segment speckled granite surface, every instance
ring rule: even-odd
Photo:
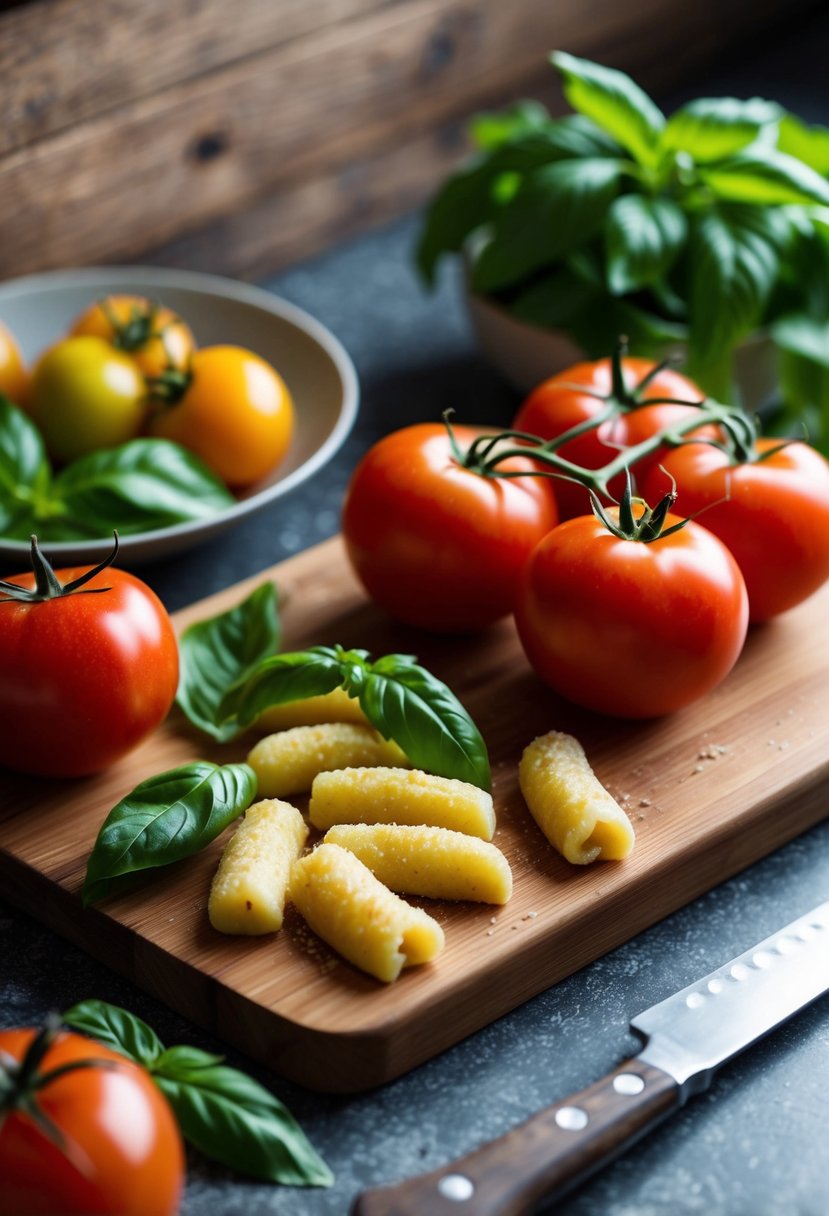
[[[286,1083],[232,1051],[229,1061],[254,1073],[290,1106],[337,1175],[328,1192],[260,1186],[191,1158],[183,1214],[196,1216],[343,1216],[360,1189],[430,1169],[504,1131],[542,1106],[592,1082],[636,1047],[626,1027],[630,1018],[829,897],[829,821],[632,941],[411,1074],[375,1092],[349,1098],[318,1096]],[[351,352],[363,384],[363,406],[358,424],[339,457],[306,487],[207,547],[142,571],[172,610],[220,589],[334,533],[348,472],[363,449],[383,431],[455,406],[461,418],[508,421],[516,400],[476,356],[453,275],[445,275],[438,295],[425,296],[411,275],[409,257],[416,225],[405,221],[281,276],[270,286],[329,325]],[[615,1164],[554,1209],[563,1216],[822,1216],[829,1214],[826,1127],[829,1110],[829,998],[824,998],[776,1034],[721,1071],[712,1088]],[[125,1006],[149,1021],[168,1044],[188,1041],[218,1052],[223,1046],[29,919],[0,904],[0,1024],[26,1023],[92,995]],[[808,81],[824,79],[829,23],[824,20],[708,81],[709,90],[775,96],[815,121],[829,117]]]

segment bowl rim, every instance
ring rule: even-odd
[[[360,396],[359,381],[354,363],[340,340],[322,323],[304,309],[263,287],[208,272],[142,265],[119,264],[50,270],[0,281],[0,309],[11,298],[36,295],[38,291],[60,287],[119,286],[163,290],[165,286],[234,301],[268,312],[307,334],[329,356],[342,386],[342,400],[335,424],[321,445],[299,466],[266,487],[249,495],[215,516],[119,537],[121,553],[127,558],[131,551],[149,547],[169,550],[169,542],[181,541],[184,548],[191,534],[208,536],[214,531],[238,521],[303,483],[326,464],[342,445],[356,421]],[[111,537],[46,542],[46,549],[56,559],[83,551],[93,561],[106,555],[112,547]],[[31,542],[0,537],[0,556],[6,559],[28,556]]]

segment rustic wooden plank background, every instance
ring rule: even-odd
[[[476,110],[532,94],[561,110],[561,96],[545,54],[558,46],[631,71],[649,88],[674,86],[746,32],[760,30],[812,6],[813,0],[754,0],[637,0],[612,6],[604,0],[509,0],[236,0],[230,9],[225,0],[95,0],[32,0],[0,8],[0,277],[66,265],[142,260],[258,277],[362,228],[385,220],[421,203],[464,151],[463,121]]]

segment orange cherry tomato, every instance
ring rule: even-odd
[[[150,419],[149,428],[152,434],[177,442],[197,455],[230,487],[241,488],[257,482],[273,470],[285,456],[293,433],[294,407],[290,392],[282,378],[270,364],[249,350],[233,345],[200,348],[193,354],[185,386],[180,397],[171,404],[159,407]]]
[[[169,1105],[145,1070],[102,1045],[75,1033],[59,1033],[48,1045],[37,1070],[41,1077],[57,1069],[67,1070],[40,1085],[36,1074],[30,1099],[51,1124],[52,1132],[6,1095],[0,1113],[0,1216],[173,1216],[179,1209],[184,1177],[184,1156],[180,1134]],[[0,1071],[14,1083],[16,1063],[22,1060],[36,1036],[34,1029],[0,1029]]]
[[[70,330],[72,336],[86,335],[98,337],[130,355],[146,378],[161,376],[166,369],[185,370],[195,346],[195,341],[189,326],[174,312],[143,297],[131,295],[112,295],[95,302],[75,320]]]
[[[28,395],[29,376],[18,345],[10,330],[0,321],[0,392],[21,408],[25,408]]]

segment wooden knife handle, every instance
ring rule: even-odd
[[[669,1074],[636,1058],[625,1062],[605,1078],[581,1092],[543,1110],[502,1137],[433,1172],[393,1186],[367,1191],[358,1196],[351,1207],[351,1216],[467,1216],[521,1216],[543,1197],[563,1193],[613,1158],[680,1105],[679,1086]]]

